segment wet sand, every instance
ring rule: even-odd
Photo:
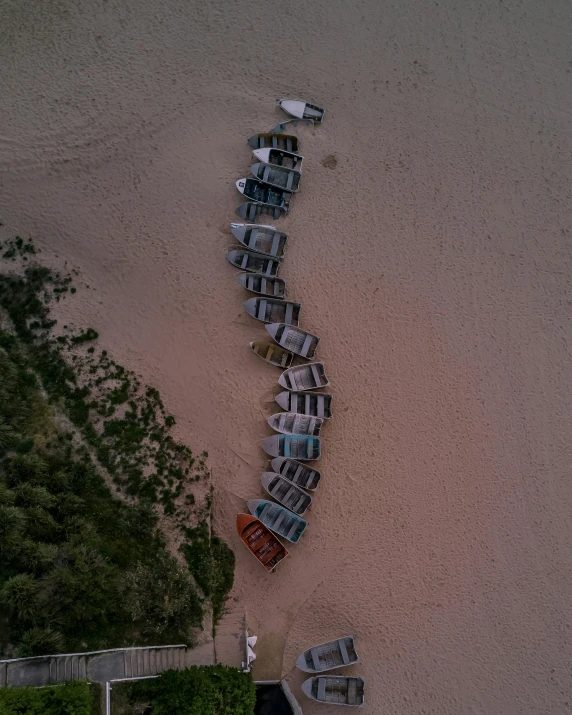
[[[572,395],[570,152],[572,148],[569,42],[572,14],[565,0],[465,3],[316,2],[309,4],[214,2],[192,9],[187,2],[61,1],[32,9],[12,0],[3,3],[0,154],[1,217],[7,234],[33,235],[47,260],[76,266],[88,287],[66,303],[65,319],[96,328],[113,356],[160,389],[184,439],[198,450],[208,449],[216,488],[216,527],[237,552],[233,609],[243,610],[259,638],[256,678],[288,677],[307,714],[335,712],[300,696],[295,658],[307,646],[353,631],[364,664],[351,670],[368,678],[364,715],[436,713],[498,715],[571,712],[572,484],[570,479]],[[239,196],[233,186],[253,162],[245,138],[278,122],[277,96],[302,96],[327,108],[324,126],[298,131],[305,160],[303,185],[290,215],[277,225],[291,234],[283,272],[290,296],[303,303],[302,326],[322,337],[319,350],[333,385],[335,418],[325,429],[324,477],[309,515],[309,532],[275,574],[267,576],[239,542],[233,524],[246,499],[263,495],[257,474],[267,465],[260,447],[279,371],[250,354],[247,343],[266,334],[241,308],[247,296],[224,257]]]

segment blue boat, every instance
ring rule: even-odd
[[[307,526],[307,522],[303,519],[282,506],[268,500],[257,499],[248,501],[248,507],[251,514],[256,517],[269,529],[293,543],[297,543],[303,534]]]
[[[273,457],[285,457],[300,461],[307,461],[320,459],[321,453],[321,441],[319,437],[306,436],[300,435],[277,435],[263,440],[262,446],[266,453]]]

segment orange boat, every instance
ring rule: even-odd
[[[278,563],[287,556],[289,552],[267,527],[258,519],[249,514],[238,514],[236,522],[237,530],[241,539],[249,550],[265,568],[268,572],[272,572]]]

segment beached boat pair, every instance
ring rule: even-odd
[[[355,676],[319,675],[306,680],[302,685],[302,690],[306,696],[318,702],[326,704],[360,707],[364,705],[365,679]],[[355,641],[352,634],[338,639],[311,647],[299,656],[296,664],[299,669],[307,673],[321,673],[338,668],[359,664],[360,660],[355,647]]]
[[[270,350],[274,345],[266,341],[254,341],[250,343],[250,347],[258,356],[279,367],[286,368],[290,366],[295,355],[309,359],[314,357],[319,338],[299,328],[290,326],[285,323],[272,323],[265,326],[270,335],[278,345],[275,350]]]

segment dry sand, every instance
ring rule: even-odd
[[[296,694],[301,677],[292,669],[298,652],[312,643],[355,632],[364,665],[353,669],[368,678],[366,715],[436,713],[497,715],[563,713],[572,711],[571,339],[571,9],[568,1],[396,2],[221,2],[83,0],[37,3],[3,0],[0,30],[0,176],[3,220],[9,234],[33,235],[49,260],[67,259],[90,287],[67,303],[76,323],[96,327],[112,354],[161,390],[187,442],[209,450],[216,486],[216,527],[237,551],[235,609],[245,609],[259,640],[256,677],[288,676]],[[303,302],[303,326],[322,337],[319,355],[326,363],[335,394],[335,418],[325,431],[324,479],[309,517],[309,532],[276,574],[267,576],[237,540],[233,522],[245,499],[261,495],[257,473],[266,464],[260,446],[277,371],[249,353],[248,341],[266,332],[240,309],[245,294],[224,257],[238,196],[233,186],[252,161],[245,138],[278,122],[277,96],[302,96],[326,106],[326,122],[314,132],[299,130],[306,161],[303,186],[289,217],[279,224],[292,235],[284,270],[290,295]],[[336,711],[304,701],[305,714]],[[331,154],[338,160],[334,169],[321,164]]]

